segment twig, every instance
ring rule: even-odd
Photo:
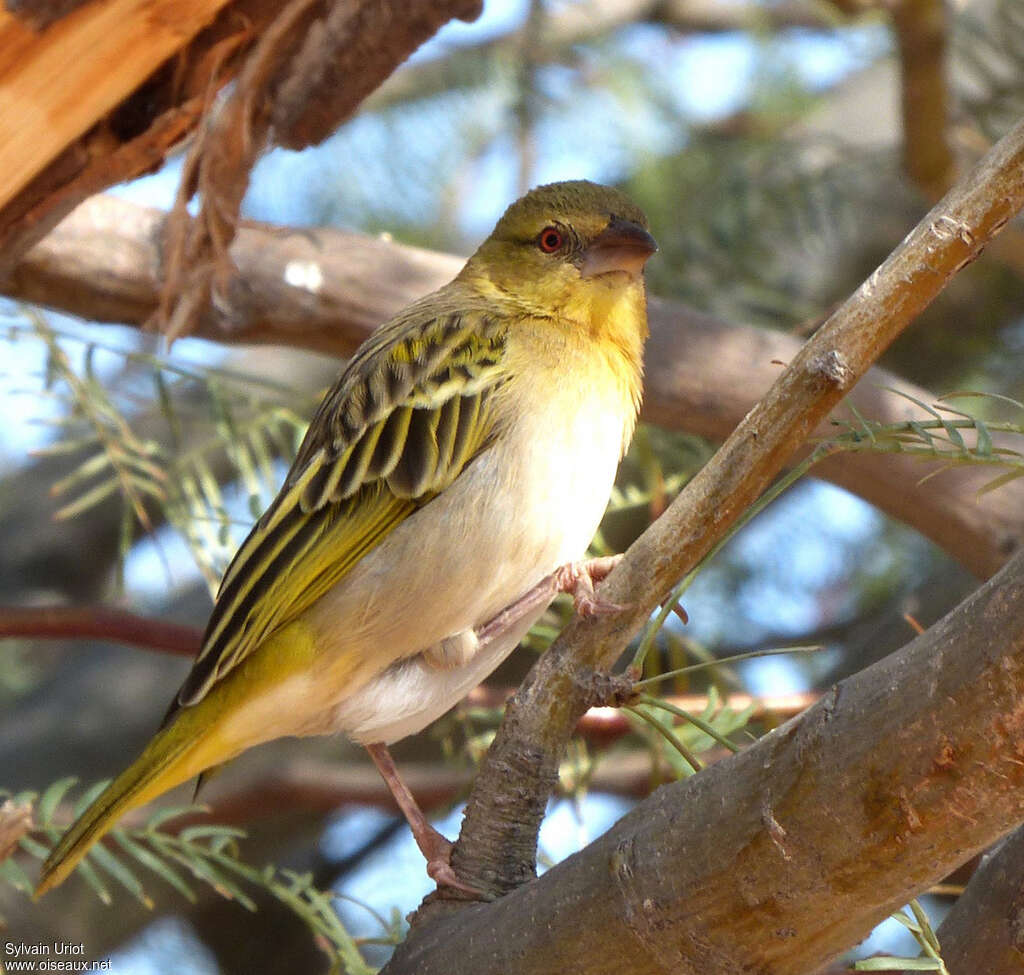
[[[200,645],[202,632],[196,628],[141,616],[133,613],[102,607],[48,607],[36,608],[0,607],[0,639],[13,637],[106,640],[183,656],[194,656]]]
[[[792,717],[814,704],[821,695],[817,690],[790,694],[759,696],[742,693],[731,693],[720,698],[720,704],[736,711],[751,709],[751,719],[765,718],[782,720]],[[620,709],[614,707],[596,706],[588,709],[580,719],[575,730],[589,741],[611,742],[631,732],[633,727]],[[481,685],[468,694],[463,704],[472,707],[503,707],[514,693],[513,689]],[[695,714],[702,714],[710,701],[706,694],[695,694],[666,695],[662,699],[676,708]],[[652,678],[653,683],[662,678]]]

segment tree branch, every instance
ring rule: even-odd
[[[278,5],[268,0],[234,0],[227,4],[217,3],[220,12],[190,40],[190,28],[176,31],[176,39],[161,31],[162,52],[172,46],[173,55],[160,62],[145,39],[131,55],[135,66],[145,57],[154,69],[135,90],[120,91],[120,103],[112,104],[110,43],[116,43],[119,33],[145,26],[146,12],[136,6],[121,20],[117,15],[120,0],[94,0],[61,21],[34,33],[12,19],[0,18],[9,68],[4,82],[23,85],[33,65],[47,77],[44,87],[28,85],[29,97],[10,100],[14,110],[0,121],[0,138],[23,158],[21,164],[35,173],[0,209],[0,279],[30,246],[40,239],[81,201],[106,187],[150,172],[195,128],[210,97],[236,74],[250,45],[277,13]],[[40,115],[58,120],[46,126],[47,141],[39,148],[34,140]],[[63,116],[54,103],[70,96],[71,115]],[[85,76],[84,84],[71,82],[64,66]],[[51,75],[60,75],[63,84],[49,84]],[[128,80],[119,67],[114,74],[123,82]],[[103,79],[99,87],[91,83],[94,76]],[[81,125],[90,119],[92,124],[82,132]],[[172,14],[167,22],[180,26]],[[52,157],[40,168],[42,157]]]
[[[173,270],[199,272],[190,290],[198,296],[181,311],[184,325],[204,298],[213,259],[220,259],[233,233],[250,166],[264,147],[271,124],[277,143],[294,147],[324,138],[418,45],[452,17],[472,19],[479,11],[479,0],[432,0],[398,5],[386,0],[347,2],[295,0],[284,9],[270,0],[152,0],[144,5],[117,0],[93,0],[37,33],[0,9],[0,46],[7,56],[0,75],[12,92],[10,112],[0,112],[0,157],[7,147],[12,161],[0,174],[0,279],[20,256],[83,199],[107,187],[151,171],[189,134],[197,129],[216,92],[246,66],[236,88],[212,126],[202,130],[183,181],[186,200],[198,187],[204,190],[204,208],[197,222],[180,219]],[[54,124],[37,126],[40,113]],[[64,84],[48,83],[59,74]]]
[[[1024,966],[1024,828],[1021,827],[985,858],[937,932],[942,948],[942,956],[951,975],[1017,975]]]
[[[192,627],[105,607],[75,607],[59,606],[27,608],[0,606],[0,639],[15,637],[71,639],[99,639],[184,656],[194,656],[200,647],[202,631]]]
[[[930,200],[937,200],[952,184],[955,177],[955,163],[948,139],[948,87],[946,58],[948,10],[942,0],[902,0],[891,7],[900,65],[904,165],[908,175]]]
[[[202,629],[101,606],[75,606],[23,607],[0,606],[0,640],[11,638],[74,640],[102,640],[192,658],[200,649],[203,633]],[[750,709],[752,719],[771,717],[777,720],[791,717],[813,703],[819,695],[814,691],[786,695],[760,696],[738,693],[721,700],[721,705],[740,711]],[[582,716],[575,730],[585,738],[607,744],[631,732],[634,728],[621,710],[596,706]],[[469,692],[463,703],[470,707],[502,708],[513,694],[513,689],[481,685]],[[667,695],[663,699],[677,708],[696,714],[704,713],[710,701],[706,694]],[[421,802],[429,805],[428,799],[416,793]],[[337,792],[341,787],[336,785],[327,790]],[[336,801],[357,801],[351,798]]]
[[[319,142],[354,113],[360,104],[396,67],[451,19],[475,20],[482,8],[481,0],[417,0],[398,5],[388,0],[352,0],[326,3],[326,11],[318,0],[290,0],[256,45],[232,92],[193,144],[187,157],[168,231],[169,259],[156,324],[170,339],[193,332],[207,305],[228,290],[234,270],[227,252],[238,226],[240,206],[256,161],[271,143],[297,150]],[[193,220],[186,205],[197,192],[201,198],[199,213]]]
[[[350,355],[371,330],[410,302],[451,279],[462,264],[458,257],[323,228],[307,230],[243,223],[230,253],[236,268],[224,301],[206,309],[197,333],[214,341],[288,344],[341,356]],[[801,344],[791,335],[722,322],[681,304],[651,299],[651,335],[647,351],[644,417],[653,423],[723,440],[779,375],[779,362],[793,359]],[[6,288],[8,294],[97,320],[143,324],[157,308],[164,214],[110,197],[96,197],[83,204],[18,264]],[[897,455],[839,454],[814,471],[924,533],[979,576],[992,575],[1024,538],[1024,479],[979,497],[975,493],[989,477],[985,471],[960,468],[920,485],[920,478],[935,466]],[[917,409],[891,387],[929,403],[935,395],[876,368],[849,398],[862,414],[883,423],[906,419]],[[820,438],[834,435],[826,422],[814,434]]]
[[[76,11],[61,28],[36,33],[5,10],[0,9],[0,45],[5,53],[0,81],[8,91],[0,121],[0,210],[65,148],[116,107],[126,93],[134,91],[167,59],[209,24],[228,0],[192,0],[186,3],[164,0],[152,0],[143,16],[130,0],[105,0]]]
[[[492,975],[513,971],[544,975],[584,970],[589,974],[686,975],[748,971],[776,975],[805,975],[868,933],[875,924],[1024,818],[1024,552],[955,611],[907,647],[840,684],[808,711],[737,754],[682,782],[663,787],[583,851],[494,903],[439,907],[432,923],[416,924],[385,970],[390,975]]]
[[[949,193],[804,346],[769,391],[659,519],[642,534],[599,590],[602,598],[627,608],[620,613],[571,621],[545,655],[533,667],[507,709],[505,719],[481,769],[464,820],[462,834],[452,853],[452,864],[463,881],[491,896],[500,896],[528,881],[534,874],[537,832],[565,744],[581,714],[594,702],[594,673],[610,668],[671,587],[700,561],[758,495],[827,414],[864,374],[884,349],[1024,204],[1024,125],[1022,121],[990,151],[974,172]]]

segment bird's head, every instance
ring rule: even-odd
[[[642,305],[644,300],[643,265],[658,250],[642,211],[618,190],[582,180],[539,186],[511,205],[460,275],[485,291],[495,291],[538,315],[559,316],[588,325],[625,301]]]

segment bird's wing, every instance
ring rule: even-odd
[[[477,313],[470,322],[462,314],[427,315],[413,307],[408,314],[379,330],[358,352],[315,415],[282,490],[239,549],[224,576],[199,655],[167,718],[181,706],[192,705],[276,630],[290,622],[322,596],[404,519],[445,489],[492,438],[495,426],[492,394],[503,381],[504,329],[500,322]]]

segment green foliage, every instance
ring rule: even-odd
[[[154,907],[141,879],[153,874],[187,901],[196,903],[195,881],[249,910],[257,910],[251,892],[260,890],[280,901],[302,920],[332,961],[332,971],[349,975],[371,975],[375,970],[365,963],[359,951],[359,942],[346,931],[333,907],[335,895],[316,888],[310,875],[273,867],[256,868],[241,860],[239,842],[246,837],[243,829],[206,822],[171,831],[167,827],[173,820],[206,812],[202,806],[159,809],[140,829],[117,827],[110,832],[111,842],[119,848],[119,855],[102,842],[93,846],[76,871],[104,904],[112,904],[117,888],[125,891],[147,908]],[[18,848],[31,859],[44,860],[67,824],[58,825],[54,818],[77,782],[72,776],[54,782],[40,795],[27,791],[11,797],[12,805],[33,807],[35,820],[17,842]],[[0,881],[30,896],[34,885],[15,856],[0,860]],[[99,782],[82,792],[74,804],[72,815],[76,817],[97,797],[107,783]],[[384,942],[397,942],[395,926],[382,921]]]
[[[55,517],[65,520],[83,515],[113,497],[122,504],[121,555],[126,555],[140,529],[151,534],[156,524],[167,522],[179,531],[212,591],[239,541],[234,530],[247,527],[275,493],[281,473],[274,468],[276,458],[291,459],[307,425],[304,416],[315,406],[315,398],[276,383],[214,367],[189,365],[170,357],[120,348],[58,328],[36,309],[24,308],[25,323],[7,329],[8,340],[41,342],[46,354],[45,390],[60,403],[63,413],[51,422],[57,432],[52,442],[36,451],[37,455],[75,457],[76,467],[52,486],[51,492],[63,502]],[[247,498],[247,517],[235,518],[221,484],[237,482]],[[162,421],[150,435],[136,432],[141,421],[138,403],[155,404]],[[121,374],[113,378],[100,377],[94,363],[100,351],[121,360]],[[78,346],[80,365],[68,351]]]
[[[626,709],[635,720],[635,729],[641,733],[645,725],[659,736],[649,740],[654,752],[664,758],[677,777],[686,777],[700,770],[703,766],[697,756],[717,744],[733,752],[740,749],[729,739],[729,735],[746,727],[753,713],[752,705],[738,712],[723,702],[715,689],[711,688],[707,697],[707,703],[700,716],[687,711],[662,698],[640,693]],[[684,725],[676,725],[673,721],[674,716],[683,719]],[[669,747],[657,747],[665,742]]]
[[[837,437],[819,446],[811,457],[810,464],[837,452],[875,452],[908,454],[926,461],[939,461],[942,465],[922,477],[922,482],[956,466],[988,466],[1005,468],[1004,472],[983,486],[978,493],[992,491],[1024,475],[1024,452],[993,440],[993,433],[1005,435],[1003,440],[1024,445],[1024,404],[1005,396],[976,392],[961,392],[949,394],[942,400],[980,398],[985,402],[1009,404],[1021,415],[1018,422],[985,420],[978,412],[970,413],[939,402],[931,406],[897,390],[892,390],[924,410],[925,417],[894,423],[881,423],[864,418],[851,404],[852,420],[832,420],[843,432]],[[971,433],[971,441],[965,440],[965,433]]]
[[[950,975],[941,956],[941,951],[938,939],[925,912],[916,899],[909,902],[913,918],[902,910],[890,916],[910,931],[921,948],[924,957],[914,958],[904,958],[889,956],[877,956],[855,962],[852,967],[856,971],[887,971],[891,972],[914,971],[930,971],[937,972],[941,975]]]

